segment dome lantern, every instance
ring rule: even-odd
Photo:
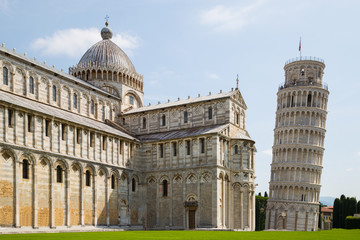
[[[113,35],[113,30],[112,32],[111,28],[108,27],[108,23],[106,20],[105,26],[101,31],[101,36],[103,40],[110,39],[111,39]]]

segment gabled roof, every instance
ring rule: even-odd
[[[38,62],[38,61],[22,55],[14,51],[12,51],[0,45],[0,52],[11,55],[13,57],[22,61],[26,62],[27,66],[28,65],[38,66],[37,67],[46,71],[49,71],[56,75],[66,79],[66,80],[71,81],[84,87],[86,87],[98,92],[102,94],[102,95],[106,95],[118,100],[122,100],[117,96],[116,96],[97,87],[83,80],[73,76],[65,72],[61,71],[60,71],[54,67],[51,67],[43,63]]]
[[[164,141],[174,139],[184,138],[197,136],[204,135],[222,133],[229,125],[229,123],[225,123],[227,124],[222,124],[198,127],[183,129],[174,130],[170,131],[139,135],[135,136],[143,142]],[[244,131],[240,129],[230,136],[231,139],[241,139],[253,141]]]
[[[52,106],[23,97],[11,93],[0,91],[0,102],[6,102],[8,106],[14,105],[25,108],[33,112],[39,113],[60,119],[77,124],[82,125],[101,131],[114,135],[132,140],[138,141],[139,140],[130,135],[110,126],[102,122],[97,121],[74,113]]]
[[[166,140],[183,138],[196,136],[201,135],[212,134],[217,133],[221,131],[229,125],[227,124],[223,124],[219,125],[215,125],[200,127],[176,130],[171,131],[154,133],[152,134],[138,135],[137,138],[144,142],[162,141]]]
[[[143,112],[160,109],[169,108],[177,106],[185,105],[195,103],[214,100],[217,99],[228,98],[236,94],[240,94],[240,99],[242,99],[244,105],[245,103],[242,98],[241,95],[240,91],[236,90],[232,91],[223,93],[215,94],[204,96],[193,98],[171,102],[148,106],[132,109],[123,114],[126,115]]]

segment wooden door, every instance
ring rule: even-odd
[[[195,210],[189,210],[189,229],[195,229]]]

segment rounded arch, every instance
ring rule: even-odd
[[[161,183],[165,180],[168,180],[166,181],[170,182],[170,178],[166,175],[162,175],[159,179],[159,183]]]
[[[69,169],[69,165],[68,164],[65,160],[61,159],[57,159],[54,163],[54,168],[57,168],[55,167],[60,166],[65,169]]]
[[[71,166],[71,170],[74,171],[80,171],[81,174],[84,170],[83,167],[79,162],[76,161],[72,163]]]
[[[127,96],[131,96],[130,95],[134,97],[138,104],[138,107],[142,107],[143,105],[141,99],[137,93],[133,90],[128,90],[124,95],[123,100],[122,98],[123,102],[125,102],[124,100]]]
[[[90,172],[90,173],[95,175],[96,174],[96,170],[94,166],[95,165],[93,165],[89,163],[84,167],[84,174],[88,169]]]
[[[147,179],[147,183],[151,184],[156,183],[156,177],[154,176],[149,176]]]
[[[113,95],[120,97],[120,94],[118,89],[112,84],[106,83],[104,83],[100,85],[100,89],[101,89]]]
[[[192,193],[190,193],[186,196],[185,200],[186,198],[186,201],[190,202],[197,201],[197,199],[198,199],[196,194]]]
[[[101,165],[98,169],[97,173],[100,175],[105,175],[106,177],[110,177],[110,175],[108,169],[102,166]]]
[[[28,152],[24,152],[19,158],[19,161],[21,161],[25,159],[28,160],[30,165],[32,165],[36,164],[36,159],[32,153]],[[52,163],[48,157],[46,156],[41,156],[39,159],[39,160],[46,159],[50,165],[51,167]]]
[[[0,153],[1,153],[1,155],[5,158],[9,158],[10,156],[13,160],[17,161],[18,159],[17,155],[15,153],[12,149],[8,148],[3,148]]]
[[[2,67],[4,67],[8,68],[9,73],[13,73],[15,72],[15,68],[9,61],[5,60],[3,60],[2,63]]]

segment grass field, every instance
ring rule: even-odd
[[[258,232],[242,232],[220,231],[134,231],[112,232],[67,233],[57,233],[35,234],[22,234],[0,235],[0,239],[23,240],[67,240],[113,240],[117,239],[121,240],[125,239],[148,240],[155,239],[153,240],[162,239],[173,239],[177,240],[184,239],[193,239],[212,240],[218,239],[225,240],[229,239],[234,240],[238,239],[251,240],[265,239],[267,240],[292,239],[307,240],[305,239],[318,240],[333,240],[331,239],[342,240],[349,239],[353,240],[360,239],[360,230],[345,230],[335,229],[335,230],[312,232],[278,232],[274,231]]]

